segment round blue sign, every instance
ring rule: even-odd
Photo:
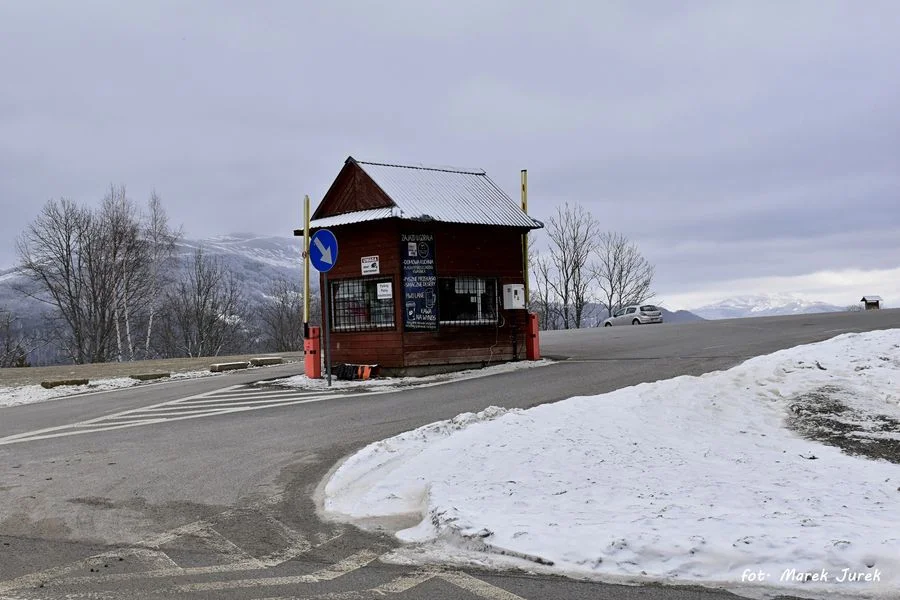
[[[338,255],[338,245],[335,235],[330,231],[325,228],[314,233],[311,237],[309,251],[311,264],[318,272],[327,272],[336,264]]]

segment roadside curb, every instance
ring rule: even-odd
[[[144,374],[133,374],[129,376],[129,378],[140,381],[148,381],[170,377],[172,373],[148,373]]]
[[[235,361],[237,362],[218,363],[212,364],[208,367],[210,372],[216,373],[233,370],[246,369],[250,367],[250,361]]]
[[[42,381],[40,384],[42,388],[48,389],[52,389],[56,387],[65,386],[79,386],[88,385],[89,381],[88,379],[69,379],[65,380]]]

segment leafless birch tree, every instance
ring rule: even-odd
[[[171,282],[171,276],[174,266],[176,245],[182,234],[180,229],[174,230],[170,227],[167,214],[155,190],[149,198],[143,230],[143,237],[145,241],[147,253],[147,315],[146,334],[144,340],[144,358],[150,358],[155,321],[166,285]]]
[[[106,241],[106,246],[104,259],[110,261],[115,271],[115,298],[114,315],[116,342],[116,356],[119,361],[135,359],[134,330],[136,326],[135,315],[146,305],[148,282],[146,247],[141,235],[140,215],[135,204],[126,194],[125,186],[111,186],[102,203],[98,216],[98,223],[102,230],[101,234]]]

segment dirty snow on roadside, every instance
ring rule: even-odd
[[[51,389],[46,389],[39,385],[32,385],[0,387],[0,408],[64,398],[71,395],[125,388],[154,382],[144,382],[127,377],[118,377],[94,380],[90,380],[88,385],[59,386]],[[191,372],[174,373],[168,378],[154,381],[165,381],[219,375],[208,371],[189,371]]]
[[[403,388],[418,387],[493,375],[553,364],[553,361],[544,359],[535,361],[520,361],[504,363],[477,369],[472,369],[428,376],[418,377],[379,377],[368,380],[339,380],[332,377],[331,389],[353,389],[387,391]],[[302,375],[256,383],[258,385],[273,385],[312,390],[327,389],[328,385],[323,373],[323,379],[312,379]]]
[[[730,370],[643,384],[598,396],[578,397],[525,410],[493,408],[432,424],[365,447],[342,464],[324,485],[323,512],[326,517],[367,526],[401,527],[395,536],[407,543],[396,553],[395,560],[461,562],[489,567],[516,567],[610,581],[692,583],[726,588],[759,598],[785,592],[810,597],[900,598],[900,463],[867,458],[859,444],[900,442],[900,329],[847,335],[754,358]],[[834,424],[850,413],[848,435],[855,439],[847,451],[788,425],[797,414],[839,396],[830,413]]]

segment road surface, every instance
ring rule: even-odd
[[[734,598],[728,592],[684,587],[628,587],[517,572],[498,573],[389,564],[378,559],[397,545],[390,537],[318,520],[312,495],[323,478],[340,459],[368,443],[429,423],[492,405],[524,408],[577,395],[599,393],[642,382],[727,368],[753,356],[850,332],[900,327],[900,310],[879,311],[552,332],[542,334],[543,353],[558,359],[552,365],[441,385],[374,395],[335,392],[289,392],[246,387],[264,371],[181,382],[163,383],[0,410],[0,598],[280,598],[517,599],[580,598],[703,599]],[[264,370],[266,378],[295,373],[300,364]]]

